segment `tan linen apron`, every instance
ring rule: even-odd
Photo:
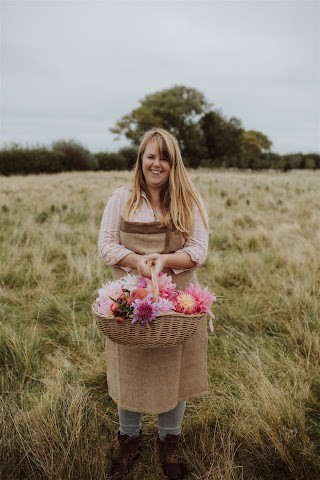
[[[117,344],[107,338],[106,342],[107,372],[108,391],[111,398],[124,409],[137,412],[156,414],[169,411],[175,407],[179,401],[191,399],[206,394],[208,390],[207,379],[207,344],[208,336],[205,318],[197,329],[196,333],[184,343],[174,347],[150,349],[144,349]],[[176,234],[168,227],[159,227],[160,222],[152,222],[146,223],[122,221],[120,229],[120,243],[130,250],[140,254],[174,252],[182,247],[183,243],[182,236]],[[196,275],[193,269],[175,275],[171,269],[166,269],[179,289],[183,290],[191,283],[198,283]],[[118,267],[112,267],[113,279],[119,279],[125,275],[124,270]],[[130,273],[137,274],[137,270],[133,269]]]

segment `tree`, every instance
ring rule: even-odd
[[[241,121],[234,117],[228,120],[220,113],[216,111],[210,111],[203,116],[200,123],[204,136],[204,140],[212,165],[219,166],[224,162],[226,157],[230,160],[236,157],[240,156],[242,133]]]
[[[80,144],[73,140],[65,141],[62,140],[52,143],[52,151],[61,153],[65,155],[67,159],[67,170],[93,170],[98,168],[98,161],[92,153],[87,149]]]
[[[246,152],[250,153],[257,154],[269,152],[272,145],[272,143],[267,136],[258,131],[252,130],[245,131],[245,129],[242,133],[242,141],[241,139],[242,146],[242,150],[245,154]]]
[[[121,154],[125,160],[126,168],[130,170],[133,168],[136,162],[137,158],[137,149],[134,147],[132,147],[128,146],[130,147],[123,147],[119,150],[119,154]]]
[[[119,136],[123,134],[131,141],[134,146],[138,145],[141,137],[145,131],[153,127],[163,127],[176,136],[179,142],[183,157],[190,166],[197,167],[201,161],[206,152],[203,135],[199,122],[202,117],[210,110],[211,104],[207,101],[202,93],[195,89],[182,86],[175,86],[172,88],[166,89],[146,96],[140,102],[140,106],[120,119],[110,131]]]
[[[271,166],[270,148],[272,143],[267,136],[262,133],[258,131],[252,130],[243,130],[241,140],[241,158],[240,162],[242,168],[249,168],[254,170],[264,168],[270,168]]]

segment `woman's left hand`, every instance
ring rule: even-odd
[[[154,271],[157,276],[165,267],[165,264],[166,258],[165,254],[153,253],[154,254],[145,255],[144,258],[147,264],[154,267]]]

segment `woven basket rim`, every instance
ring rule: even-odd
[[[194,314],[186,314],[172,311],[168,311],[170,312],[162,313],[156,317],[155,318],[154,320],[166,316],[174,316],[178,317],[195,318],[201,317],[207,313],[205,312]],[[108,319],[115,319],[114,315],[103,314],[98,311],[96,307],[97,303],[97,301],[95,301],[92,305],[92,311],[93,313],[101,318]],[[132,319],[133,315],[128,316],[130,317],[126,317],[126,319]]]

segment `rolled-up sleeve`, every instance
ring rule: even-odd
[[[208,232],[204,224],[199,210],[196,204],[193,211],[193,223],[192,227],[191,236],[185,241],[184,246],[176,252],[186,252],[195,263],[195,267],[201,266],[204,262],[206,258],[208,251]],[[183,269],[173,269],[174,273],[177,274],[186,271]],[[203,209],[207,218],[207,214],[202,200],[200,199]]]
[[[134,252],[128,249],[124,246],[120,244],[120,227],[122,216],[122,210],[126,200],[126,192],[124,188],[119,188],[111,196],[105,208],[102,219],[99,236],[98,247],[100,257],[110,266],[115,265],[123,258],[129,254]]]

